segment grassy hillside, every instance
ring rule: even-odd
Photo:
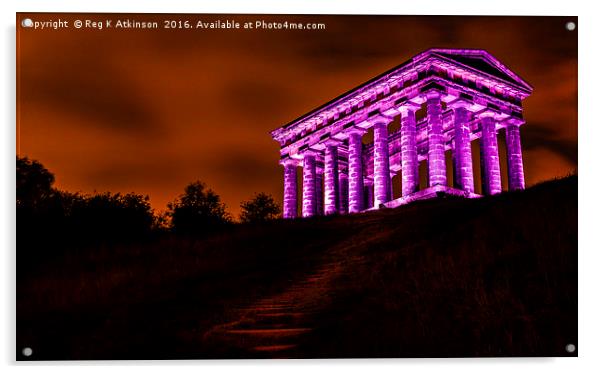
[[[539,356],[577,355],[565,351],[566,344],[577,344],[577,176],[540,184],[524,191],[473,200],[450,198],[412,203],[408,206],[349,216],[279,221],[259,226],[238,225],[229,231],[204,240],[167,235],[143,242],[85,248],[49,261],[41,268],[17,276],[17,359],[25,359],[18,353],[25,345],[33,349],[32,359],[122,359],[294,357]]]

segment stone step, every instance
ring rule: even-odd
[[[237,329],[266,329],[270,328],[275,329],[286,328],[293,327],[289,324],[284,322],[280,322],[268,319],[263,320],[259,319],[257,320],[250,321],[238,323],[235,327]]]
[[[289,306],[282,305],[282,306],[267,305],[265,306],[258,305],[250,308],[245,309],[244,311],[249,312],[277,312],[275,311],[283,312],[285,311],[294,309],[294,307],[289,305]]]
[[[301,281],[297,283],[290,287],[297,287],[301,286],[309,288],[322,287],[326,282],[326,280],[321,280],[323,281]]]
[[[279,317],[278,319],[270,317],[271,318],[260,319],[253,321],[246,322],[242,322],[232,327],[237,330],[246,329],[258,330],[267,329],[289,329],[293,328],[304,327],[305,325],[301,319],[296,321],[293,319],[283,317]]]
[[[281,345],[274,344],[276,345],[257,346],[253,347],[252,350],[260,352],[280,352],[290,350],[295,348],[298,346],[295,344],[279,344]]]
[[[253,347],[260,346],[270,346],[293,345],[298,343],[301,336],[311,331],[311,328],[250,328],[246,329],[242,328],[227,330],[222,333],[222,337],[218,339],[231,345],[236,346],[248,351],[253,351]]]
[[[295,300],[288,298],[278,302],[260,302],[255,304],[252,308],[258,308],[256,307],[267,308],[276,308],[295,307],[296,305]]]
[[[248,320],[242,321],[234,326],[236,329],[247,328],[261,329],[266,328],[280,329],[281,328],[291,328],[304,327],[304,322],[307,318],[303,316],[292,315],[285,313],[281,313],[276,315],[259,315],[249,318]]]
[[[307,278],[299,281],[298,283],[314,284],[321,283],[329,279],[329,276],[323,276],[325,277],[321,277]]]
[[[326,287],[309,286],[305,285],[295,285],[288,290],[292,293],[300,296],[309,293],[307,292],[313,293],[317,290],[322,289],[326,289]]]
[[[312,331],[311,324],[312,320],[328,300],[330,280],[338,274],[345,265],[333,262],[332,266],[322,267],[298,281],[293,281],[285,292],[259,300],[252,305],[239,309],[240,317],[222,329],[216,338],[223,342],[247,351],[252,357],[263,358],[285,358],[294,357],[300,345],[304,344],[306,334]]]
[[[257,314],[258,317],[278,317],[289,316],[292,318],[297,318],[308,315],[310,313],[304,312],[272,312],[274,313],[266,312],[262,312]]]
[[[257,329],[235,329],[227,330],[224,332],[228,334],[243,335],[263,336],[274,337],[283,337],[294,336],[307,333],[311,331],[311,328],[301,327],[296,328],[277,328],[273,329],[269,328]]]

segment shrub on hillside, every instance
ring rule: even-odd
[[[276,203],[271,195],[262,192],[255,194],[252,200],[242,202],[240,206],[242,210],[239,218],[242,223],[259,223],[277,219],[280,214],[280,206]]]
[[[183,194],[179,196],[176,200],[168,204],[168,214],[171,219],[171,227],[174,232],[189,234],[203,234],[215,231],[221,229],[232,221],[225,209],[225,205],[214,191],[210,189],[201,181],[196,181],[186,186]]]

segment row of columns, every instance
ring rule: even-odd
[[[339,172],[338,157],[338,141],[330,140],[326,142],[324,164],[324,196],[322,196],[322,175],[316,172],[316,154],[312,151],[305,152],[303,160],[303,192],[302,213],[303,217],[311,217],[323,211],[326,215],[338,213],[356,213],[364,210],[364,174],[362,156],[362,136],[367,130],[353,127],[348,133],[348,175]],[[474,193],[474,183],[469,123],[470,115],[467,102],[457,101],[451,105],[454,116],[454,142],[453,146],[454,172],[454,181],[457,188],[469,193]],[[447,185],[447,176],[441,102],[438,92],[433,92],[426,95],[428,147],[428,186]],[[400,131],[401,141],[402,198],[419,191],[419,169],[416,136],[416,106],[409,104],[399,108],[401,125]],[[493,111],[485,111],[479,115],[482,129],[481,140],[481,168],[484,194],[490,195],[502,192],[498,147],[496,131],[496,123]],[[374,124],[374,185],[373,196],[374,206],[378,207],[392,199],[392,190],[390,172],[387,122],[381,121]],[[508,159],[509,190],[525,189],[519,128],[517,124],[511,123],[506,127],[506,139]],[[284,205],[283,214],[285,218],[297,217],[297,197],[296,164],[290,162],[284,164]]]

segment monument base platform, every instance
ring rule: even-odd
[[[405,197],[401,197],[387,202],[382,205],[387,208],[393,208],[419,200],[425,200],[445,196],[455,196],[469,198],[477,198],[482,197],[482,195],[468,192],[458,189],[446,186],[432,186]],[[379,209],[375,207],[364,210],[365,211],[369,211]]]

